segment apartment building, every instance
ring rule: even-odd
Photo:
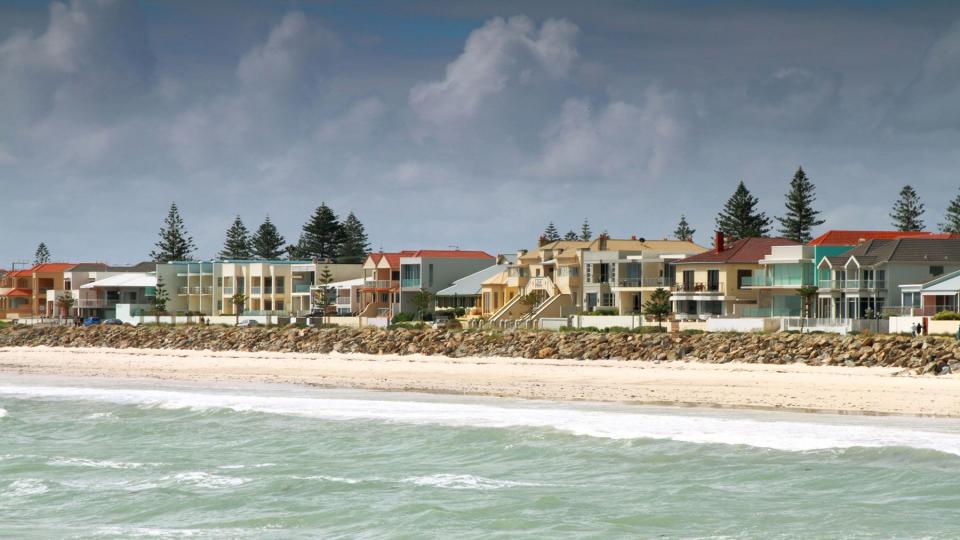
[[[505,272],[510,264],[515,263],[516,259],[513,255],[499,255],[495,264],[454,281],[450,286],[437,292],[435,296],[435,309],[464,309],[468,316],[479,316],[481,312],[483,283]]]
[[[925,283],[945,274],[960,270],[960,239],[949,238],[909,237],[890,240],[868,240],[839,256],[824,258],[817,267],[821,275],[818,292],[818,310],[821,317],[842,318],[864,318],[872,314],[885,311],[897,311],[902,308],[901,285]]]
[[[760,263],[776,246],[797,246],[797,242],[783,238],[745,238],[726,244],[723,235],[718,233],[715,238],[714,249],[673,262],[676,281],[672,288],[671,299],[674,316],[679,320],[700,320],[720,316],[765,316],[773,302],[771,294],[767,291],[752,288],[754,274],[763,269]]]
[[[940,276],[924,283],[900,285],[901,298],[900,309],[887,310],[893,315],[914,316],[932,316],[943,311],[950,311],[957,312],[960,308],[960,271],[955,271]]]
[[[318,263],[311,261],[218,260],[214,261],[181,261],[157,264],[156,275],[170,297],[166,310],[176,313],[194,313],[208,315],[235,315],[237,307],[233,303],[234,294],[244,294],[245,302],[241,308],[243,314],[254,315],[295,316],[311,312],[311,289],[324,269],[328,270],[335,282],[361,276],[361,264],[350,264]]]
[[[33,315],[32,290],[32,277],[30,269],[7,271],[0,279],[0,319],[14,319],[30,317]]]

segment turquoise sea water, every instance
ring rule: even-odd
[[[0,376],[0,538],[559,538],[960,538],[960,422],[944,419],[849,416],[501,400],[261,386],[223,386],[213,390],[192,385],[77,380]]]

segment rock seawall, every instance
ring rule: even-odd
[[[568,332],[468,332],[437,330],[398,330],[333,328],[318,329],[295,327],[248,328],[186,326],[181,327],[145,326],[102,326],[85,328],[61,327],[13,327],[0,330],[0,347],[29,346],[126,348],[323,353],[335,352],[401,355],[410,354],[442,355],[452,357],[483,356],[535,358],[651,360],[681,360],[720,363],[735,361],[755,363],[899,367],[920,374],[960,373],[960,344],[955,339],[942,337],[913,338],[893,335],[859,336],[842,336],[826,334],[696,334],[692,335]]]

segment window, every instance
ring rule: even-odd
[[[587,264],[586,267],[586,271],[585,275],[587,284],[588,283],[592,283],[593,281],[593,264]]]
[[[719,270],[713,269],[707,271],[707,291],[718,291],[720,287],[719,284]]]
[[[752,277],[752,270],[737,270],[737,288],[742,290],[743,286],[743,279]]]
[[[614,306],[614,295],[611,293],[603,293],[602,298],[602,306],[609,307]]]
[[[692,291],[694,288],[694,270],[684,270],[682,274],[683,282],[683,291]]]
[[[942,266],[930,266],[929,271],[931,276],[938,276],[943,274],[944,272],[944,267]]]
[[[275,309],[279,311],[283,311],[284,309],[284,301],[282,300],[277,300],[275,304]]]
[[[592,311],[597,304],[597,293],[586,293],[586,306],[588,311]]]

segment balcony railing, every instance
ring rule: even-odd
[[[825,280],[821,279],[818,284],[820,290],[829,289],[840,289],[844,288],[844,284],[846,280]]]
[[[266,294],[272,294],[273,292],[273,287],[271,286],[265,286],[263,289],[263,293]]]
[[[401,280],[401,288],[417,288],[421,287],[421,278],[408,278]]]
[[[669,287],[673,286],[673,282],[670,278],[656,277],[650,277],[646,278],[624,278],[617,281],[616,285],[620,287]]]
[[[364,282],[364,287],[368,288],[383,289],[390,289],[395,288],[399,286],[399,281],[395,280],[368,280]]]
[[[879,289],[885,289],[885,280],[846,280],[843,288],[850,289],[868,290]]]
[[[178,290],[178,294],[180,295],[184,295],[189,294],[189,288],[187,287],[179,287]]]
[[[348,306],[352,304],[352,300],[351,297],[337,297],[336,300],[336,304],[339,305],[344,305]]]
[[[203,287],[196,286],[194,287],[190,287],[190,293],[193,294],[201,294],[202,288]]]
[[[251,294],[253,294],[257,295],[261,294],[261,287],[251,287]]]
[[[694,293],[722,293],[724,290],[724,283],[694,282],[681,282],[675,284],[673,287],[673,291],[677,292]]]
[[[310,293],[311,284],[293,284],[293,294],[304,293]]]
[[[234,291],[234,287],[223,287],[222,290],[224,295],[233,295]]]

